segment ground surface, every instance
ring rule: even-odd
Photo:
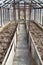
[[[27,36],[25,26],[24,24],[20,24],[19,26],[18,39],[16,52],[14,59],[14,63],[12,64],[17,65],[31,65],[30,59],[28,46],[27,41]]]

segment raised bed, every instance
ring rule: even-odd
[[[41,30],[39,26],[37,26],[34,22],[30,22],[30,26],[29,39],[29,48],[31,52],[32,56],[35,60],[36,61],[36,65],[43,65],[43,30]]]
[[[15,39],[16,33],[17,24],[16,24],[12,22],[13,23],[9,23],[7,26],[6,25],[0,33],[0,65],[8,65],[6,63],[9,55],[11,51],[12,54],[11,48],[14,52],[13,46],[14,48],[15,41],[14,43]]]

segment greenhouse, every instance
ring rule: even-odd
[[[43,65],[43,0],[0,0],[0,65]]]

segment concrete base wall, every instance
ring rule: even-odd
[[[15,54],[14,49],[14,45],[13,43],[12,49],[10,53],[9,58],[8,57],[7,61],[5,65],[12,65],[13,64],[14,52]]]
[[[39,53],[36,46],[35,45],[35,44],[30,32],[29,33],[29,46],[30,52],[32,56],[36,63],[36,65],[43,65],[43,62]]]
[[[8,50],[3,62],[2,65],[13,65],[13,61],[15,53],[14,49],[16,48],[16,33],[15,33],[11,43]],[[7,59],[7,57],[8,57],[8,58]]]

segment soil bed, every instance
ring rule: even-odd
[[[40,55],[43,62],[43,32],[40,28],[40,27],[37,26],[34,22],[30,22],[30,31],[33,38],[35,44]]]
[[[0,63],[2,63],[6,54],[11,42],[15,32],[17,27],[17,24],[16,24],[12,22],[13,23],[10,23],[5,27],[4,28],[0,33]]]

